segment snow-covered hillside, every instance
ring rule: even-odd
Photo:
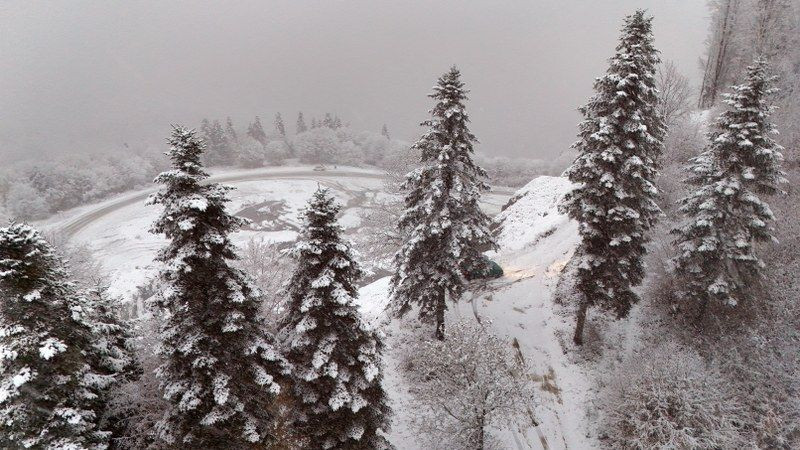
[[[497,335],[505,336],[527,365],[530,378],[537,385],[538,403],[532,406],[533,417],[541,424],[538,430],[531,425],[518,429],[497,433],[507,449],[542,449],[540,434],[552,449],[582,449],[595,447],[589,439],[584,416],[590,384],[581,367],[568,361],[561,343],[561,336],[568,335],[573,324],[569,312],[553,302],[553,294],[559,275],[571,256],[578,241],[577,224],[558,212],[556,203],[572,187],[566,179],[558,177],[538,177],[517,192],[503,212],[496,216],[499,227],[498,241],[500,249],[490,256],[504,268],[505,276],[482,286],[476,286],[461,303],[450,310],[448,320],[468,319],[478,321]],[[388,279],[382,279],[361,289],[362,312],[371,320],[386,331],[389,347],[386,380],[396,412],[391,440],[401,449],[420,449],[408,427],[408,420],[413,411],[403,407],[407,395],[399,372],[397,351],[407,339],[402,321],[388,321],[384,314],[387,303]]]

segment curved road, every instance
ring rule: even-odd
[[[336,170],[316,171],[304,169],[295,171],[268,172],[210,176],[206,182],[223,183],[230,183],[276,179],[303,179],[310,178],[314,180],[321,178],[339,178],[343,177],[384,179],[385,175],[381,174],[355,171],[342,171]],[[157,191],[156,187],[131,196],[126,197],[81,214],[62,223],[57,226],[58,231],[64,234],[67,239],[71,238],[88,225],[104,216],[120,209],[146,200],[148,196]]]
[[[231,183],[277,179],[311,179],[315,181],[322,181],[319,179],[340,178],[344,177],[351,178],[362,178],[383,179],[387,177],[385,174],[343,170],[333,170],[317,171],[306,169],[300,169],[296,171],[274,171],[210,176],[206,182],[223,183]],[[58,225],[57,230],[67,238],[71,238],[88,225],[104,216],[120,209],[146,200],[148,196],[157,191],[156,187],[137,194],[122,198],[76,216]],[[513,191],[499,190],[492,189],[492,193],[513,194]]]

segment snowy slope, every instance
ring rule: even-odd
[[[561,336],[569,336],[573,322],[572,313],[553,303],[553,292],[561,271],[571,256],[578,241],[577,224],[557,212],[558,201],[572,187],[568,181],[559,177],[539,177],[518,191],[507,207],[496,219],[501,225],[498,237],[500,248],[492,257],[505,269],[504,277],[473,289],[460,304],[450,309],[448,320],[468,319],[477,320],[497,335],[506,336],[527,364],[529,375],[539,389],[538,405],[531,405],[534,418],[541,424],[538,429],[530,425],[521,429],[496,432],[507,449],[542,449],[539,433],[544,437],[551,449],[584,449],[597,447],[589,438],[584,415],[591,390],[589,381],[581,367],[569,361],[561,344]],[[407,425],[408,414],[414,413],[403,407],[406,396],[402,378],[398,370],[398,355],[391,353],[406,339],[402,324],[396,320],[390,323],[379,315],[386,308],[388,280],[383,279],[361,289],[361,303],[364,314],[375,324],[381,326],[387,332],[389,349],[386,358],[386,383],[394,404],[396,415],[391,438],[399,449],[420,449]]]

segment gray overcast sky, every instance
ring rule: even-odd
[[[279,110],[292,131],[298,109],[310,116],[334,111],[356,128],[377,131],[385,121],[394,136],[413,141],[422,130],[418,127],[431,105],[427,96],[438,75],[457,63],[472,94],[468,108],[482,152],[494,155],[552,158],[561,153],[576,137],[577,107],[588,99],[593,78],[603,73],[614,48],[623,16],[642,6],[655,16],[656,46],[695,81],[709,18],[704,0],[458,0],[348,1],[298,0],[202,2],[198,1],[3,1],[0,5],[0,148],[8,152],[87,151],[120,146],[124,142],[163,142],[171,123],[198,124],[202,117],[221,118],[230,115],[240,130],[258,113],[266,125]]]

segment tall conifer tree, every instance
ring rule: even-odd
[[[227,116],[225,131],[226,139],[232,147],[238,141],[238,136],[236,132],[231,118]]]
[[[93,320],[88,302],[77,294],[60,259],[38,231],[25,224],[14,224],[0,230],[0,448],[85,449],[105,449],[110,441],[110,432],[99,427],[104,412],[106,397],[119,372],[128,366],[123,361],[119,366],[109,365],[111,357],[119,354],[114,342],[108,342],[106,334],[95,334],[100,323]]]
[[[383,449],[391,447],[383,436],[389,426],[390,411],[382,384],[381,354],[383,347],[380,337],[363,322],[354,300],[358,294],[357,284],[363,273],[353,256],[350,243],[341,238],[342,230],[335,220],[340,208],[326,189],[321,189],[314,194],[303,214],[304,223],[301,237],[291,252],[297,261],[297,267],[290,282],[288,314],[283,329],[288,341],[287,358],[294,368],[292,379],[294,404],[293,408],[299,431],[307,438],[306,449]]]
[[[308,128],[305,122],[304,117],[302,112],[299,112],[298,115],[296,123],[296,134],[305,133],[308,129]]]
[[[286,136],[286,132],[283,120],[280,113],[278,112],[275,117],[274,124],[276,132],[281,136],[284,137]]]
[[[465,275],[485,269],[482,251],[495,245],[489,230],[490,220],[479,207],[480,194],[490,188],[485,182],[486,172],[472,161],[474,136],[468,129],[469,120],[464,106],[467,96],[457,68],[453,67],[439,79],[431,96],[436,102],[429,119],[421,124],[430,128],[413,146],[421,152],[421,167],[408,175],[403,187],[407,192],[405,199],[405,211],[399,222],[400,233],[407,238],[395,258],[397,270],[392,279],[394,301],[398,314],[405,314],[414,305],[418,305],[420,317],[435,320],[437,339],[444,339],[444,314],[447,307],[447,296],[454,302],[460,298],[466,286]]]
[[[267,137],[266,133],[264,130],[259,116],[256,116],[254,122],[249,125],[247,133],[250,137],[261,143],[262,145],[266,145]]]
[[[654,181],[657,174],[657,162],[662,152],[665,127],[656,107],[658,99],[654,76],[659,59],[658,52],[653,45],[652,18],[646,17],[644,11],[639,10],[625,19],[620,40],[606,75],[596,80],[594,86],[596,93],[581,110],[585,120],[579,125],[579,141],[573,145],[580,154],[565,174],[577,185],[565,198],[562,209],[578,222],[582,241],[577,251],[578,265],[578,289],[582,292],[574,341],[581,344],[583,327],[589,306],[596,305],[611,311],[619,318],[625,317],[638,298],[631,288],[641,283],[644,276],[644,259],[647,234],[661,212],[655,201],[658,194]]]
[[[733,307],[746,297],[748,287],[758,280],[763,263],[756,254],[754,243],[773,240],[770,224],[774,219],[771,209],[759,196],[775,194],[785,180],[781,170],[782,148],[769,136],[776,133],[775,126],[768,121],[772,110],[766,98],[775,90],[770,88],[770,78],[766,75],[767,65],[764,60],[758,60],[748,68],[746,83],[732,88],[732,93],[725,95],[724,101],[729,108],[720,115],[709,136],[709,144],[703,153],[690,161],[688,182],[696,186],[696,190],[679,202],[687,221],[679,228],[674,230],[679,253],[675,260],[676,271],[686,283],[681,293],[687,300],[697,302],[701,315],[710,302]]]
[[[167,444],[181,448],[248,448],[260,445],[271,445],[273,430],[273,401],[280,389],[276,379],[283,370],[282,360],[260,318],[258,290],[244,273],[232,266],[231,262],[236,256],[228,235],[245,222],[225,211],[229,188],[202,182],[208,177],[199,161],[205,145],[192,130],[175,126],[169,141],[173,169],[158,175],[156,182],[164,185],[164,189],[151,197],[149,203],[162,205],[164,210],[152,227],[152,232],[165,235],[170,241],[156,259],[164,264],[160,277],[168,288],[154,301],[166,317],[161,330],[161,353],[165,361],[158,371],[164,394],[170,406],[158,426],[159,438]]]

